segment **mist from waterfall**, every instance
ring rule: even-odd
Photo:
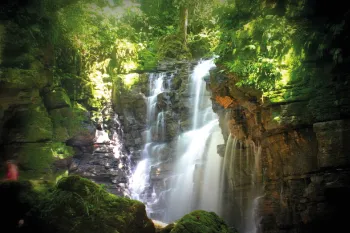
[[[174,174],[170,182],[170,187],[168,203],[165,215],[164,221],[169,222],[175,221],[191,211],[197,209],[203,209],[209,211],[213,211],[220,214],[220,171],[223,159],[217,153],[217,145],[224,143],[219,126],[217,116],[212,110],[212,104],[210,98],[210,94],[206,89],[206,84],[203,78],[208,75],[211,68],[215,67],[213,59],[202,61],[195,67],[191,77],[191,84],[190,94],[192,101],[193,110],[192,119],[192,130],[183,133],[178,137],[175,166]]]

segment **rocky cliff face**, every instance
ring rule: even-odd
[[[276,91],[276,96],[281,97],[277,101],[272,97],[262,99],[262,95],[256,95],[253,90],[238,88],[230,77],[224,77],[216,73],[212,73],[212,81],[209,85],[213,92],[213,99],[219,100],[214,103],[214,108],[220,117],[222,129],[226,134],[234,136],[243,146],[232,149],[245,152],[251,142],[261,146],[260,162],[254,171],[249,171],[250,165],[235,164],[235,177],[248,177],[247,171],[258,175],[258,183],[251,182],[249,178],[244,182],[237,182],[227,190],[227,204],[231,205],[229,213],[237,211],[236,207],[245,213],[233,214],[239,219],[233,220],[238,225],[244,225],[251,212],[250,205],[243,200],[237,201],[237,197],[252,201],[250,190],[254,187],[260,189],[253,198],[260,196],[255,206],[257,215],[256,222],[260,227],[261,232],[280,232],[288,231],[309,232],[329,230],[345,225],[344,218],[341,213],[349,206],[348,194],[350,189],[349,165],[350,159],[349,155],[350,149],[348,143],[350,139],[348,112],[349,107],[346,97],[350,91],[348,82],[339,83],[331,78],[315,88],[311,83],[300,85],[294,84],[283,90]],[[225,108],[219,97],[228,96],[231,100],[230,105]],[[224,81],[216,83],[219,77]]]
[[[347,225],[342,211],[349,207],[348,195],[350,188],[349,167],[350,163],[349,130],[349,101],[350,85],[348,79],[348,67],[349,47],[343,39],[349,36],[347,7],[340,4],[329,5],[325,2],[302,1],[298,7],[290,1],[254,1],[260,5],[260,12],[253,12],[246,24],[238,26],[233,33],[234,55],[224,57],[218,60],[218,69],[212,73],[208,86],[212,90],[213,108],[219,115],[222,129],[226,138],[226,148],[236,151],[224,155],[235,156],[235,163],[231,164],[227,176],[226,204],[231,206],[227,209],[226,218],[233,220],[240,229],[247,229],[254,222],[261,232],[325,232],[338,230]],[[277,79],[273,80],[268,77],[269,70],[259,73],[265,67],[259,65],[259,57],[267,57],[272,68],[275,64],[281,72],[281,80]],[[236,1],[243,11],[249,12],[249,7],[242,1]],[[252,143],[262,151],[249,156]],[[244,63],[250,71],[246,74],[236,67]],[[249,66],[251,61],[257,61],[258,71]],[[342,25],[341,33],[334,33],[335,25]],[[258,159],[257,163],[239,163],[253,158]],[[229,134],[239,142],[230,145]],[[264,81],[273,81],[273,88],[264,85]],[[332,53],[338,49],[340,53],[341,61]],[[290,30],[278,33],[289,27],[294,28],[297,36]],[[280,30],[274,31],[280,22],[284,25]],[[231,177],[241,177],[234,181],[230,184]],[[291,32],[289,39],[280,39]],[[281,40],[285,42],[282,47],[278,47]],[[257,178],[255,183],[251,175]],[[308,38],[304,43],[302,37]],[[293,53],[300,49],[301,53]],[[242,158],[241,154],[249,155]],[[275,24],[272,19],[278,19]],[[309,37],[312,33],[317,36]],[[289,62],[296,58],[295,62]]]
[[[349,99],[350,85],[344,73],[334,68],[331,63],[321,63],[317,60],[307,60],[304,64],[317,75],[296,80],[267,94],[253,88],[236,86],[239,79],[234,75],[230,74],[223,75],[218,69],[212,73],[208,86],[212,90],[213,108],[219,115],[222,129],[228,142],[229,133],[240,142],[231,150],[239,150],[236,154],[247,153],[251,143],[261,147],[260,161],[254,171],[249,170],[252,166],[248,164],[233,164],[234,174],[228,174],[228,179],[232,176],[243,178],[227,188],[226,201],[229,206],[226,218],[234,217],[233,222],[243,229],[247,227],[247,220],[255,207],[255,222],[261,232],[325,232],[346,227],[346,221],[342,211],[349,207],[350,203],[347,197],[350,191],[350,179],[349,174],[350,156]],[[254,173],[258,178],[256,184],[248,177]],[[253,198],[251,189],[257,190]],[[255,204],[250,205],[255,197]],[[249,156],[242,158],[245,162]]]
[[[0,142],[0,162],[10,159],[14,160],[18,163],[20,171],[20,178],[37,180],[48,179],[53,180],[64,171],[68,169],[72,156],[80,151],[91,147],[93,143],[95,128],[92,118],[101,105],[102,100],[97,100],[96,95],[97,88],[89,78],[82,73],[80,62],[76,60],[77,54],[63,45],[59,49],[55,49],[45,33],[47,29],[44,24],[45,19],[39,17],[33,9],[33,2],[24,2],[20,4],[16,1],[2,5],[0,28]],[[0,167],[0,172],[3,177],[4,166]]]

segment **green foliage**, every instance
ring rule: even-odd
[[[204,28],[199,32],[201,33],[195,34],[191,33],[188,38],[188,46],[190,50],[193,57],[197,58],[206,57],[210,57],[214,55],[215,50],[218,45],[220,36],[220,31],[217,29],[213,29]]]
[[[112,61],[114,61],[114,69],[115,73],[127,73],[131,71],[136,69],[138,65],[137,63],[138,61],[138,55],[139,45],[131,42],[126,39],[117,39],[115,42]]]
[[[158,46],[158,54],[160,59],[169,58],[180,59],[178,60],[188,59],[192,56],[186,45],[184,43],[182,39],[177,35],[169,35],[163,37],[159,39]]]
[[[218,7],[214,10],[218,17],[218,22],[222,31],[219,44],[215,51],[219,56],[217,63],[223,64],[229,72],[234,74],[236,85],[252,87],[261,90],[267,94],[293,84],[311,82],[318,82],[315,70],[306,64],[317,61],[329,63],[335,70],[340,66],[344,70],[345,54],[348,46],[344,39],[348,34],[345,29],[348,22],[347,12],[340,5],[336,5],[329,11],[324,11],[321,6],[305,1],[289,1],[235,0]],[[316,23],[312,21],[313,17],[319,19]]]
[[[300,44],[304,44],[308,36],[303,27],[288,20],[284,17],[273,15],[267,15],[265,16],[259,16],[242,25],[234,30],[229,30],[222,34],[220,45],[218,46],[217,51],[220,56],[219,61],[223,62],[229,71],[241,78],[236,85],[243,86],[250,86],[263,91],[273,90],[281,85],[286,85],[291,79],[290,72],[298,67],[305,58],[305,50],[304,46],[297,46]],[[304,38],[299,36],[304,34]]]
[[[140,67],[138,67],[142,70],[151,70],[155,68],[156,68],[159,59],[157,54],[151,51],[151,49],[147,49],[145,48],[139,52],[139,61]]]
[[[140,8],[144,15],[143,17],[145,23],[140,31],[143,31],[150,34],[153,38],[162,36],[173,33],[174,27],[175,29],[177,24],[178,18],[178,11],[175,5],[173,0],[137,0],[140,4]]]

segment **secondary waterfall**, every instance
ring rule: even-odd
[[[146,210],[149,210],[149,204],[153,202],[156,197],[152,194],[150,198],[147,191],[151,186],[149,180],[150,172],[151,170],[152,158],[154,158],[156,153],[155,153],[159,145],[152,143],[152,130],[161,131],[163,135],[165,125],[164,124],[163,113],[156,114],[157,95],[164,91],[164,81],[165,73],[156,73],[150,75],[149,80],[149,85],[150,95],[147,99],[147,119],[146,143],[142,152],[141,157],[142,160],[138,162],[135,170],[129,180],[131,192],[131,198],[142,201],[146,204]],[[153,122],[157,122],[154,129],[154,126]]]
[[[220,170],[222,163],[222,159],[217,153],[217,145],[222,144],[223,140],[218,123],[217,117],[211,109],[212,105],[210,98],[210,94],[205,88],[206,85],[203,79],[206,75],[209,75],[209,70],[215,66],[213,60],[201,61],[195,68],[191,76],[191,87],[190,94],[192,97],[193,115],[192,122],[192,130],[184,133],[180,135],[177,142],[177,146],[175,168],[174,174],[170,182],[169,200],[168,201],[169,205],[166,210],[165,221],[170,222],[178,219],[187,213],[195,209],[202,209],[215,212],[220,214]]]
[[[261,150],[261,146],[256,146],[254,142],[249,140],[243,141],[238,140],[235,136],[230,134],[227,140],[222,175],[223,175],[222,184],[224,188],[223,191],[223,199],[225,202],[229,211],[222,214],[225,220],[238,228],[240,232],[249,233],[259,233],[259,216],[257,211],[261,194],[260,190],[261,186],[261,166],[260,162]]]

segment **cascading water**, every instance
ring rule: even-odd
[[[166,97],[170,90],[163,87],[171,87],[170,80],[173,78],[172,74],[151,74],[149,80],[150,97],[147,98],[147,125],[146,142],[142,154],[142,159],[137,165],[129,180],[132,198],[139,200],[146,204],[146,209],[149,217],[165,222],[173,222],[194,209],[202,209],[215,212],[219,214],[220,210],[220,170],[224,159],[217,154],[217,145],[224,143],[217,117],[213,111],[209,93],[206,89],[205,76],[209,75],[209,70],[215,66],[212,58],[211,60],[201,61],[195,67],[188,80],[184,80],[184,84],[189,82],[189,93],[185,94],[187,104],[191,105],[191,124],[188,131],[182,133],[170,143],[166,138],[168,134],[167,127],[174,127],[175,120],[169,126],[167,118],[174,113],[159,108],[159,100]],[[158,158],[170,154],[170,158],[162,161]]]
[[[249,233],[259,233],[259,218],[257,210],[261,196],[260,187],[261,189],[261,164],[260,166],[261,147],[255,145],[254,141],[241,141],[232,135],[230,134],[227,140],[222,174],[223,174],[222,184],[224,187],[224,194],[227,194],[223,198],[228,205],[230,210],[226,213],[224,213],[224,219],[238,228],[240,232]]]
[[[141,157],[142,160],[138,162],[135,170],[132,175],[129,179],[129,185],[131,192],[131,198],[142,201],[146,204],[146,210],[149,206],[148,203],[154,203],[155,195],[148,196],[147,188],[150,188],[149,178],[150,174],[152,161],[151,161],[154,156],[154,151],[159,145],[152,143],[152,132],[153,122],[156,122],[155,128],[154,130],[163,132],[161,134],[163,135],[165,125],[164,124],[164,120],[163,113],[156,114],[157,95],[164,91],[164,81],[165,73],[152,73],[149,78],[149,85],[150,95],[147,99],[147,119],[146,143],[142,152]]]
[[[222,159],[217,153],[217,145],[223,143],[223,139],[221,135],[217,117],[211,109],[210,93],[205,88],[206,84],[202,78],[209,74],[209,70],[215,66],[213,60],[201,61],[195,68],[191,76],[191,94],[193,107],[192,130],[184,133],[180,135],[177,142],[175,168],[174,174],[170,182],[170,187],[168,203],[164,220],[170,222],[178,219],[189,212],[195,209],[202,209],[219,213],[220,211],[220,189],[220,170],[222,163]]]

